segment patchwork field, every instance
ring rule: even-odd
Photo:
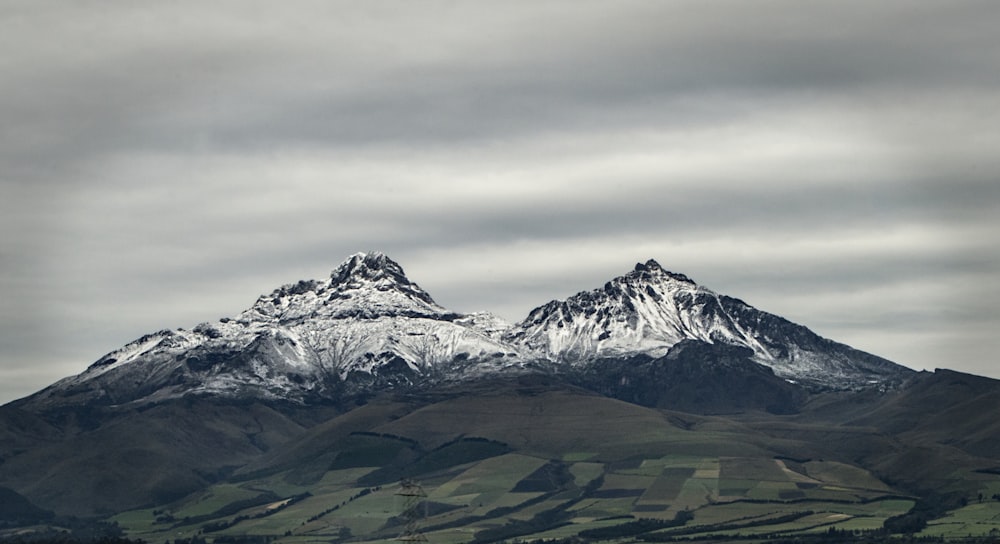
[[[507,453],[456,464],[415,460],[410,466],[432,467],[418,476],[424,496],[415,500],[419,530],[436,542],[455,543],[507,538],[565,538],[589,531],[608,530],[641,519],[667,526],[680,512],[691,519],[681,526],[649,531],[661,538],[673,536],[794,534],[829,530],[866,530],[879,528],[887,518],[907,512],[914,504],[865,471],[847,465],[822,461],[798,463],[765,457],[671,455],[601,462],[583,455],[555,460],[519,453]],[[307,544],[347,539],[374,542],[396,538],[407,529],[401,516],[408,505],[398,482],[364,486],[380,468],[352,466],[359,457],[344,457],[312,485],[292,485],[280,474],[238,484],[226,482],[172,504],[168,509],[131,511],[113,518],[132,535],[154,543],[198,534],[205,538],[267,536],[279,542]],[[972,505],[927,528],[927,535],[986,534],[1000,525],[1000,511],[992,505]],[[373,445],[367,438],[351,442],[368,451]],[[469,456],[453,450],[451,459],[462,461]],[[470,441],[471,451],[481,449],[481,443]],[[460,451],[462,442],[451,447]]]
[[[114,517],[130,536],[157,543],[195,536],[225,542],[265,539],[277,543],[392,542],[409,531],[418,531],[431,541],[449,544],[571,538],[612,543],[722,537],[808,536],[831,531],[875,531],[891,519],[927,506],[837,454],[845,441],[858,456],[870,451],[875,437],[866,428],[851,434],[839,426],[825,449],[800,441],[801,435],[827,428],[785,423],[762,434],[739,421],[650,410],[606,398],[532,389],[513,395],[487,391],[474,402],[461,396],[364,425],[364,432],[331,425],[273,459],[226,481],[156,509],[131,511]],[[922,535],[954,538],[1000,531],[995,494],[1000,493],[1000,475],[990,469],[970,470],[970,461],[924,465],[954,498],[966,497],[968,505],[944,515],[939,509]],[[403,479],[419,482],[420,492],[402,491]],[[605,424],[595,428],[595,412]]]
[[[969,536],[978,537],[991,536],[1000,538],[1000,501],[990,501],[981,503],[970,504],[960,509],[950,512],[945,517],[931,521],[920,536],[928,536],[952,538],[960,538]]]

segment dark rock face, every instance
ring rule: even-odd
[[[649,407],[663,408],[700,414],[724,414],[748,411],[764,411],[775,414],[795,414],[807,397],[805,390],[776,376],[771,369],[751,360],[753,352],[747,348],[722,344],[711,344],[694,340],[685,340],[675,346],[663,357],[656,359],[641,357],[628,360],[605,359],[596,362],[589,368],[573,376],[572,381],[611,397]]]

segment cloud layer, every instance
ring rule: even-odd
[[[916,368],[946,367],[999,377],[996,365],[1000,211],[1000,44],[993,27],[1000,10],[995,2],[915,3],[678,2],[406,3],[181,3],[159,5],[25,2],[6,6],[0,22],[0,228],[0,403],[31,393],[143,333],[234,315],[277,285],[326,274],[352,252],[378,248],[400,262],[439,302],[458,311],[493,310],[514,321],[545,301],[597,286],[648,257],[705,285],[791,319],[827,336]]]

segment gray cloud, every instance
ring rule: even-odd
[[[30,393],[143,333],[233,315],[281,283],[325,275],[345,256],[364,249],[385,250],[444,305],[463,311],[490,309],[517,320],[535,305],[598,285],[650,257],[717,290],[817,329],[822,334],[918,368],[946,366],[995,376],[999,255],[994,240],[1000,229],[1000,44],[993,27],[1000,8],[994,2],[762,3],[629,1],[516,3],[300,3],[292,10],[266,3],[178,3],[155,5],[14,3],[0,20],[0,117],[0,299],[0,401]]]

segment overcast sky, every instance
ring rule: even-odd
[[[809,327],[825,336],[917,369],[951,368],[1000,378],[1000,50],[998,2],[835,1],[377,2],[58,2],[14,0],[0,6],[0,403],[30,394],[145,333],[236,315],[263,293],[299,279],[324,277],[351,253],[383,250],[442,305],[459,312],[490,310],[516,322],[537,305],[595,287],[650,258],[713,289]]]

